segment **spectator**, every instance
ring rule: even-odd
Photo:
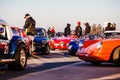
[[[51,37],[54,37],[55,36],[55,32],[54,25],[51,30]]]
[[[110,21],[107,25],[107,27],[105,27],[105,31],[112,30]]]
[[[97,29],[96,24],[93,24],[91,29],[91,33],[92,35],[96,35],[96,27]]]
[[[111,28],[112,30],[116,30],[116,25],[117,24],[113,23]]]
[[[51,28],[49,26],[47,33],[49,38],[51,38]]]
[[[64,30],[64,35],[66,36],[70,35],[71,30],[70,26],[72,25],[68,23]]]
[[[30,15],[31,14],[25,14],[25,17],[24,18],[26,19],[24,27],[24,29],[26,33],[30,38],[32,41],[32,52],[33,50],[33,42],[35,31],[35,26],[36,22],[35,21]]]
[[[86,25],[85,30],[85,35],[90,34],[91,29],[91,25],[90,27],[89,23],[85,23],[85,27]]]
[[[82,31],[81,22],[77,22],[77,25],[75,29],[75,34],[78,38],[82,36]]]

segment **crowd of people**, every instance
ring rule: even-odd
[[[101,25],[100,24],[96,25],[97,24],[90,25],[88,22],[84,23],[85,29],[83,30],[81,26],[81,22],[79,21],[78,21],[74,30],[74,35],[78,37],[79,38],[83,35],[99,35],[105,31],[112,30],[116,30],[116,24],[114,23],[108,22],[106,26],[107,27],[104,27]],[[71,24],[69,23],[68,22],[65,28],[64,27],[63,35],[67,37],[67,36],[71,35],[72,30],[71,29]],[[49,28],[47,32],[49,36],[50,38],[50,36],[53,37],[55,36],[55,30],[53,27],[54,31],[53,32],[51,28]]]
[[[79,38],[83,35],[91,34],[92,35],[96,35],[100,34],[104,31],[112,30],[116,30],[116,24],[114,23],[108,22],[106,27],[104,28],[99,24],[97,27],[96,24],[94,24],[90,26],[88,22],[84,23],[85,28],[83,32],[83,30],[81,26],[81,22],[79,21],[78,21],[74,30],[74,33],[72,33],[73,36],[73,34]],[[31,37],[32,41],[35,33],[35,26],[36,22],[35,21],[30,15],[31,14],[25,14],[25,17],[24,18],[26,19],[24,27],[23,27],[27,35],[28,35]],[[66,27],[64,29],[63,34],[64,36],[68,36],[71,35],[71,30],[72,32],[71,28],[71,24],[69,23],[67,23]],[[56,36],[56,34],[55,27],[53,26],[51,27],[49,27],[47,33],[49,38],[51,38],[55,36]]]

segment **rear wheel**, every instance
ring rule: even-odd
[[[11,63],[8,64],[8,69],[13,70],[19,70],[20,71],[25,69],[27,62],[27,57],[25,49],[22,44],[20,45],[19,46],[16,51],[15,56],[15,62]]]
[[[113,52],[112,59],[115,65],[119,65],[120,67],[120,47],[117,47]]]

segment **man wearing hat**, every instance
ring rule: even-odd
[[[35,31],[35,26],[36,22],[35,21],[30,15],[31,14],[25,14],[25,17],[24,18],[26,19],[25,24],[23,27],[26,33],[30,38],[32,41],[33,42]],[[33,49],[33,43],[32,45],[32,51]]]
[[[75,29],[75,34],[79,39],[82,35],[82,31],[81,22],[77,22],[77,25]]]
[[[31,35],[34,36],[34,31],[35,33],[34,29],[35,31],[35,20],[29,15],[31,14],[25,14],[25,17],[24,18],[26,19],[24,27],[24,29],[27,35]]]

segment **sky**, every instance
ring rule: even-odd
[[[113,22],[117,24],[117,29],[120,30],[120,0],[0,0],[0,18],[8,22],[8,24],[12,26],[16,26],[22,28],[25,22],[25,21],[24,17],[26,13],[29,13],[36,21],[36,27],[42,27],[46,29],[48,29],[48,27],[50,27],[54,26],[56,31],[64,31],[65,26],[66,28],[67,23],[70,23],[71,25],[71,29],[75,29],[77,22],[80,21],[81,23],[82,28],[84,29],[84,25],[82,25],[86,22],[89,22],[90,24],[91,25],[95,23],[95,24],[99,24],[103,25],[103,23],[108,21]]]

